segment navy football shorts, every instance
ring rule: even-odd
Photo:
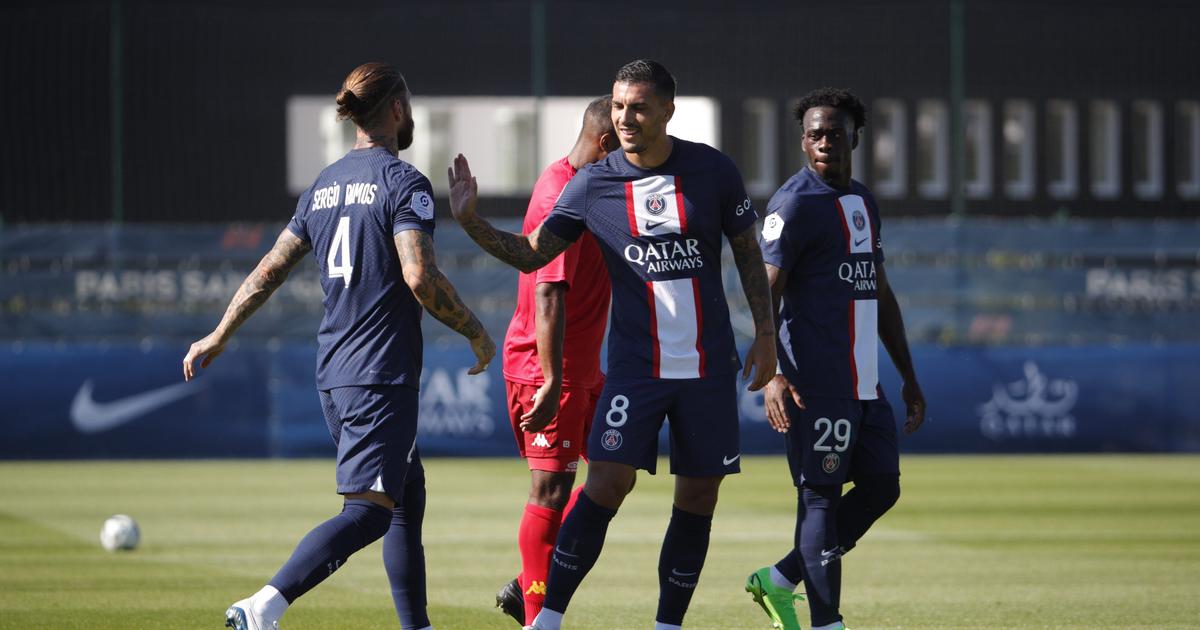
[[[336,479],[338,494],[360,493],[370,490],[385,493],[398,503],[402,500],[405,483],[411,466],[416,474],[421,472],[419,460],[416,456],[416,440],[419,393],[416,389],[399,385],[370,385],[341,387],[318,392],[329,431],[337,447]]]
[[[588,442],[589,460],[621,463],[656,473],[659,432],[664,420],[668,420],[670,447],[670,473],[686,476],[718,476],[740,472],[739,417],[737,407],[737,374],[694,379],[608,379],[597,405]]]
[[[788,396],[785,401],[792,423],[786,435],[788,462],[795,485],[840,485],[859,476],[883,474],[899,474],[898,444],[894,415],[887,400],[859,400],[836,398],[803,397],[807,409],[800,410]]]

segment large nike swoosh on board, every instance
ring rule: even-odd
[[[98,403],[92,398],[93,386],[92,380],[88,378],[82,385],[73,399],[70,411],[71,420],[76,429],[85,434],[97,433],[113,429],[159,408],[198,392],[204,387],[201,381],[195,381],[179,383],[104,403]]]

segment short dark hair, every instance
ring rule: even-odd
[[[589,132],[597,136],[613,130],[613,125],[611,116],[612,102],[612,95],[604,95],[591,101],[585,110],[581,133]]]
[[[657,61],[646,59],[639,59],[623,65],[616,73],[615,82],[651,84],[659,95],[668,100],[673,100],[676,92],[676,81],[667,68]]]
[[[866,108],[856,95],[847,89],[842,88],[822,87],[811,91],[801,98],[794,111],[795,120],[802,123],[805,113],[810,109],[816,107],[831,107],[849,113],[853,118],[856,130],[864,127],[867,123]]]

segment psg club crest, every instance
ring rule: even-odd
[[[840,467],[840,458],[838,454],[831,452],[826,454],[822,461],[822,468],[828,475],[833,473]]]
[[[854,226],[857,231],[863,230],[866,224],[865,219],[861,211],[855,210],[852,215],[852,219]]]
[[[662,214],[666,208],[666,202],[664,196],[659,193],[651,193],[647,196],[645,204],[647,211],[651,214],[656,216]]]
[[[601,442],[603,447],[607,450],[612,451],[617,450],[622,444],[623,438],[620,432],[614,429],[608,429],[602,436]]]

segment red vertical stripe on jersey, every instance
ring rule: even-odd
[[[705,366],[706,360],[703,344],[703,320],[699,278],[693,276],[692,283],[696,317],[696,349],[699,355],[698,366],[698,373],[700,378],[706,377]]]
[[[851,299],[849,303],[849,363],[852,380],[853,399],[859,399],[859,375],[854,352],[856,335],[855,314],[856,301]]]
[[[649,329],[651,337],[652,371],[653,378],[660,378],[660,345],[657,332],[656,300],[653,287],[653,281],[646,281],[648,303],[649,321]]]
[[[839,199],[835,199],[835,203],[843,229],[843,231],[846,243],[846,249],[847,253],[851,253],[851,247],[852,239],[849,228],[846,222],[846,215],[842,205]],[[853,325],[853,317],[852,319],[852,327]]]
[[[633,182],[626,182],[625,187],[627,215],[632,236],[636,237],[640,236],[637,225],[637,221],[634,202]],[[654,303],[652,298],[651,303]]]
[[[681,234],[687,234],[687,224],[684,198],[682,194],[681,183],[680,177],[675,176],[674,181],[678,219]]]

